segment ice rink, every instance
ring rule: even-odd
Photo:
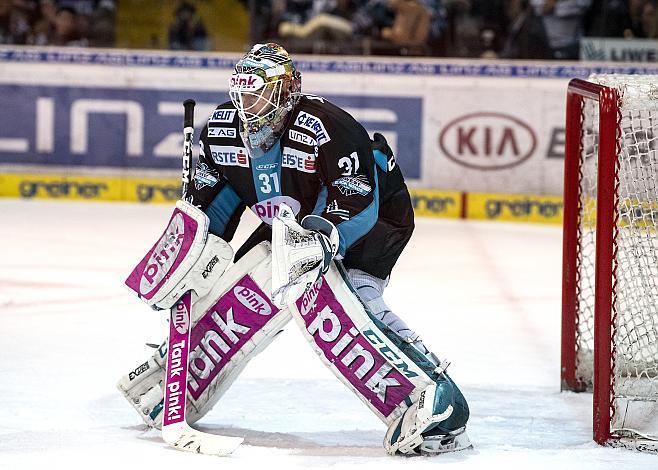
[[[394,311],[411,325],[438,356],[451,360],[450,374],[463,390],[472,409],[468,429],[474,450],[436,457],[394,458],[386,455],[381,443],[386,428],[322,365],[293,323],[266,351],[252,361],[233,387],[200,423],[205,431],[245,437],[245,443],[229,458],[210,457],[180,452],[165,446],[158,431],[148,430],[115,388],[117,380],[152,354],[144,344],[162,342],[166,329],[165,316],[150,309],[124,289],[122,281],[163,231],[173,207],[116,203],[79,203],[0,200],[2,234],[0,241],[0,469],[87,468],[143,469],[190,468],[250,469],[255,468],[435,468],[478,469],[489,468],[626,470],[656,468],[658,456],[600,447],[591,440],[591,394],[559,393],[559,364],[561,232],[560,227],[430,219],[418,219],[416,233],[393,274],[385,297]],[[235,240],[241,241],[256,222],[247,215]]]

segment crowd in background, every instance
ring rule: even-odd
[[[115,0],[0,0],[0,44],[14,44],[37,45],[108,47],[114,46],[115,36]]]
[[[658,38],[658,0],[241,0],[250,18],[249,38],[252,43],[272,40],[281,41],[291,52],[347,54],[391,54],[526,59],[578,59],[580,37]],[[111,47],[115,45],[116,0],[0,0],[0,44]],[[203,18],[198,14],[193,0],[180,0],[168,29],[166,42],[171,50],[208,50],[210,44]],[[221,14],[221,0],[217,0],[217,14]],[[144,14],[162,14],[157,11]]]
[[[658,0],[364,0],[273,0],[246,2],[251,5],[253,36],[259,40],[270,38],[288,40],[291,49],[299,49],[305,52],[412,54],[458,57],[493,57],[527,59],[578,59],[580,38],[584,36],[599,37],[658,38]]]

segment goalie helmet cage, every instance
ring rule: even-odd
[[[593,390],[593,436],[597,443],[658,452],[658,110],[658,76],[594,75],[587,80],[574,79],[568,85],[565,148],[561,382],[562,390],[582,391]]]

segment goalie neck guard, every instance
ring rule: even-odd
[[[229,92],[230,98],[237,111],[241,121],[241,132],[244,142],[252,150],[251,155],[255,157],[269,150],[279,138],[278,134],[285,124],[285,119],[299,99],[301,90],[301,77],[287,51],[280,45],[273,43],[256,44],[236,65],[230,80]]]

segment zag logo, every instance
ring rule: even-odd
[[[218,137],[235,138],[237,134],[236,129],[232,128],[220,127],[208,127],[208,137]]]

